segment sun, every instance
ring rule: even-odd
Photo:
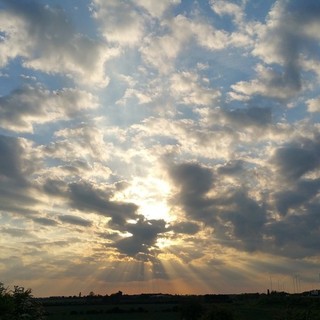
[[[170,213],[170,208],[168,205],[168,198],[170,195],[171,190],[170,186],[167,182],[156,177],[140,178],[142,177],[135,177],[128,188],[116,194],[114,198],[115,200],[135,203],[139,207],[138,212],[142,215],[147,219],[153,219],[157,220],[162,219],[169,222],[175,219]]]

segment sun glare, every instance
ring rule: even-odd
[[[139,213],[143,215],[145,218],[158,220],[159,219],[163,219],[168,222],[175,218],[170,215],[169,208],[167,202],[170,192],[170,187],[168,183],[158,178],[153,177],[149,177],[145,179],[141,178],[137,178],[133,180],[131,184],[127,189],[120,192],[115,195],[114,199],[116,200],[132,202],[139,206]]]

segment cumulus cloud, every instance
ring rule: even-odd
[[[1,127],[12,131],[23,132],[33,132],[34,125],[37,125],[62,120],[67,120],[75,117],[86,110],[97,108],[98,104],[97,100],[91,93],[77,89],[67,88],[57,91],[50,91],[40,86],[34,86],[26,85],[5,96],[0,97],[0,123]]]
[[[227,47],[228,43],[228,34],[223,31],[215,29],[212,25],[201,21],[193,21],[182,15],[178,15],[170,20],[166,21],[165,25],[169,31],[162,36],[154,37],[155,36],[145,38],[145,45],[141,48],[142,55],[146,62],[157,68],[162,73],[167,73],[172,71],[174,61],[181,52],[182,48],[191,40],[195,40],[198,45],[211,51],[221,50]]]
[[[0,45],[0,64],[3,66],[7,65],[10,60],[20,57],[24,59],[23,65],[28,68],[38,70],[49,73],[54,73],[69,74],[78,82],[87,84],[91,83],[102,87],[107,85],[109,80],[105,73],[104,66],[106,61],[112,57],[118,54],[117,50],[107,48],[104,44],[77,33],[70,21],[65,14],[63,10],[56,7],[45,6],[36,1],[23,2],[15,1],[4,1],[6,10],[4,10],[0,13],[1,25],[0,30],[5,34],[4,39]]]
[[[173,201],[182,206],[187,216],[196,221],[209,221],[214,218],[213,201],[206,194],[211,190],[214,180],[214,176],[212,172],[209,168],[206,168],[197,163],[184,163],[182,164],[175,164],[169,165],[168,172],[174,183],[178,188],[178,192]]]
[[[178,74],[173,74],[171,78],[171,89],[174,96],[184,104],[193,105],[211,105],[220,95],[219,90],[208,87],[207,88],[200,84],[200,80],[198,75],[194,73],[188,72],[183,72]]]
[[[284,101],[293,98],[301,88],[299,76],[295,77],[290,73],[286,71],[282,71],[280,72],[276,71],[270,67],[266,67],[262,65],[258,65],[256,68],[257,78],[250,81],[241,81],[231,86],[236,95],[232,95],[231,91],[231,97],[233,97],[237,100],[241,100],[246,97],[250,98],[252,96],[261,96]]]
[[[318,97],[319,98],[310,99],[306,101],[307,106],[308,108],[308,112],[313,113],[315,113],[320,112],[320,98]]]
[[[159,18],[163,15],[165,11],[169,9],[172,6],[181,3],[181,0],[165,0],[156,2],[151,0],[135,0],[134,2],[138,5],[144,8],[153,16]]]
[[[94,186],[88,183],[81,182],[79,183],[73,183],[69,185],[69,190],[70,202],[71,206],[79,210],[93,212],[112,218],[112,223],[122,225],[127,219],[134,218],[136,214],[137,209],[136,205],[132,203],[128,203],[113,201],[110,199],[113,194],[94,188]]]
[[[304,175],[312,172],[318,168],[320,164],[319,141],[315,140],[306,139],[302,139],[299,141],[292,142],[285,146],[281,147],[275,150],[273,160],[278,170],[280,176],[290,180],[294,181],[298,179]]]
[[[132,235],[115,242],[115,247],[121,252],[126,254],[130,256],[135,256],[139,254],[147,254],[153,251],[151,249],[155,249],[158,236],[166,231],[166,222],[163,220],[148,220],[141,218],[135,223],[127,223],[124,229]]]
[[[244,13],[242,8],[238,4],[231,2],[227,2],[219,0],[210,0],[210,3],[212,10],[220,16],[229,15],[234,17],[234,19],[238,24],[242,22],[243,20]]]
[[[137,45],[141,40],[144,35],[144,18],[136,9],[131,2],[119,0],[121,1],[112,0],[107,2],[102,0],[94,0],[93,2],[95,7],[94,16],[101,25],[101,31],[104,36],[109,42],[124,45]]]
[[[320,185],[320,179],[315,179],[313,180],[300,180],[295,184],[293,186],[290,190],[284,190],[274,194],[275,202],[276,202],[276,206],[281,215],[287,215],[290,209],[291,212],[296,211],[301,211],[301,206],[308,203],[317,196]]]

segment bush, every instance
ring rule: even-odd
[[[36,320],[42,320],[44,319],[42,307],[36,302],[31,293],[31,289],[26,290],[22,287],[18,286],[14,286],[14,291],[10,290],[4,286],[4,284],[0,282],[0,320],[25,320],[29,319]]]

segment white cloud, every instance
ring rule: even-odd
[[[22,57],[24,67],[42,71],[49,73],[58,73],[72,77],[77,82],[88,85],[93,84],[102,87],[106,86],[109,81],[108,77],[105,72],[105,64],[107,60],[119,54],[119,50],[110,48],[100,42],[89,38],[76,32],[62,10],[45,6],[35,3],[30,4],[33,10],[24,10],[23,6],[28,4],[22,4],[21,7],[14,3],[7,10],[0,13],[0,19],[1,23],[0,30],[5,35],[3,40],[0,44],[0,65],[5,66],[9,61],[18,57]],[[33,12],[37,12],[37,18]]]
[[[67,120],[77,115],[81,111],[97,108],[98,104],[97,100],[92,94],[82,90],[77,89],[67,88],[57,91],[50,91],[40,86],[25,86],[14,91],[6,96],[0,97],[0,124],[3,128],[20,132],[32,132],[34,125],[46,123],[61,120]]]
[[[140,6],[144,8],[153,16],[159,18],[163,15],[166,10],[172,6],[178,4],[182,1],[180,0],[163,0],[159,1],[149,0],[134,0],[135,3]]]
[[[234,91],[230,95],[233,99],[242,100],[246,100],[250,97],[255,95],[259,95],[267,97],[281,100],[285,100],[289,99],[293,97],[297,94],[300,89],[296,79],[292,78],[286,73],[279,73],[275,71],[270,67],[266,67],[263,65],[257,65],[256,70],[257,74],[257,78],[250,81],[241,81],[231,86]]]
[[[94,0],[95,9],[94,16],[100,24],[102,35],[110,42],[129,46],[138,45],[144,35],[144,18],[135,8],[130,2],[121,0],[110,0],[106,1],[102,0]]]
[[[213,11],[219,15],[221,16],[225,15],[229,15],[234,17],[235,21],[239,24],[243,21],[244,15],[243,8],[236,4],[230,1],[218,0],[210,0],[210,4]]]
[[[320,112],[320,97],[318,97],[316,98],[307,100],[306,103],[308,107],[308,112],[313,113]]]
[[[184,72],[180,73],[172,74],[171,81],[171,90],[175,99],[180,100],[184,103],[190,105],[211,105],[220,95],[219,90],[202,86],[203,85],[199,84],[200,80],[197,74],[190,72]]]
[[[200,21],[193,21],[182,15],[178,15],[172,19],[164,22],[163,25],[164,30],[169,29],[167,33],[161,36],[156,37],[152,36],[147,38],[145,44],[141,50],[142,54],[146,61],[157,68],[160,72],[165,73],[172,71],[174,61],[180,53],[182,49],[190,40],[194,39],[199,46],[209,50],[221,50],[227,47],[229,42],[228,34],[225,31],[217,30],[211,25]]]

